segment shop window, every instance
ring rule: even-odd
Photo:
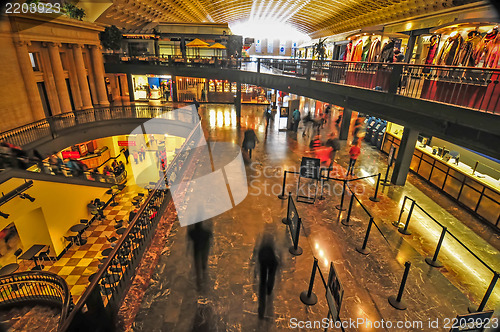
[[[29,55],[33,71],[40,71],[39,60],[39,54],[37,53],[31,53],[30,51]]]

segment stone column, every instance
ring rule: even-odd
[[[76,110],[82,110],[82,102],[81,93],[78,80],[78,76],[76,70],[76,66],[75,66],[73,50],[70,44],[67,50],[66,50],[68,66],[69,77],[71,88],[74,104]]]
[[[351,122],[352,110],[345,108],[344,109],[342,119],[342,121],[340,125],[339,140],[347,140],[348,138],[350,126]]]
[[[395,164],[391,178],[391,182],[396,185],[404,185],[408,174],[411,162],[414,152],[419,132],[416,130],[409,128],[405,126],[401,142],[397,152],[397,156]]]
[[[119,75],[118,78],[121,89],[121,96],[124,97],[129,96],[130,92],[128,88],[127,77],[126,75]]]
[[[54,77],[60,104],[61,113],[71,112],[72,110],[71,103],[64,74],[64,72],[59,51],[61,44],[55,43],[48,43],[48,49]]]
[[[129,98],[131,102],[135,101],[134,88],[133,83],[133,79],[131,74],[129,73],[127,73],[127,81],[129,94]]]
[[[32,116],[34,121],[42,119],[46,117],[43,108],[37,86],[36,82],[35,77],[29,56],[29,52],[27,46],[30,45],[30,42],[20,41],[16,43],[16,50],[21,71],[28,99],[31,109]]]
[[[79,85],[81,94],[82,102],[82,109],[89,109],[93,108],[93,104],[92,104],[86,70],[83,58],[82,49],[85,46],[81,45],[73,45],[73,49],[76,71]]]
[[[94,78],[99,101],[99,105],[104,106],[109,106],[108,96],[105,83],[103,57],[101,51],[100,52],[101,47],[99,46],[91,45],[90,49],[94,71]]]

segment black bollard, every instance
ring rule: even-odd
[[[483,311],[488,300],[498,280],[500,275],[498,272],[494,272],[494,275],[492,280],[480,304],[477,308],[474,306],[469,306],[468,310],[470,313],[475,312],[481,312]]]
[[[341,211],[345,211],[345,207],[344,209],[343,204],[345,193],[345,189],[347,181],[348,180],[343,180],[343,187],[342,191],[341,200],[340,204],[336,206],[336,209]]]
[[[289,251],[292,255],[297,256],[301,255],[303,252],[302,248],[298,246],[300,235],[301,222],[301,218],[298,218],[296,234],[295,238],[293,240],[293,247],[292,245],[289,249]]]
[[[399,310],[405,310],[407,309],[407,305],[402,300],[401,301],[404,290],[406,282],[409,272],[411,264],[409,261],[405,262],[405,268],[403,276],[397,297],[395,296],[390,296],[388,299],[389,303],[395,308]]]
[[[315,278],[316,270],[318,266],[318,262],[317,258],[314,258],[313,268],[312,271],[309,286],[307,291],[303,291],[300,295],[300,298],[303,303],[307,305],[315,305],[317,302],[317,296],[312,292]]]
[[[393,222],[393,226],[398,227],[399,227],[400,222],[402,215],[403,214],[406,201],[408,198],[409,197],[405,196],[403,202],[399,215],[398,220]]]
[[[382,173],[378,173],[377,181],[375,191],[374,196],[369,198],[369,199],[374,202],[378,202],[381,200],[377,197],[378,193],[379,186],[381,174]]]
[[[289,193],[288,200],[287,210],[286,213],[286,217],[282,219],[282,223],[288,225],[290,222],[288,214],[290,206],[290,201],[292,196],[290,191]]]
[[[401,233],[405,235],[411,235],[411,231],[408,230],[409,224],[411,218],[412,212],[416,203],[417,202],[413,201],[412,202],[408,215],[406,222],[404,226],[405,227],[399,227],[398,230]]]
[[[363,243],[362,247],[356,247],[356,250],[362,254],[367,255],[370,253],[370,249],[368,248],[366,248],[370,233],[373,221],[373,217],[370,217],[369,223],[367,229]]]
[[[447,227],[443,227],[441,235],[439,240],[433,257],[432,258],[430,257],[425,258],[426,263],[434,267],[439,267],[437,268],[443,267],[443,265],[437,258],[445,236],[447,231]]]
[[[354,201],[355,196],[354,193],[351,193],[351,197],[350,201],[346,218],[341,221],[341,223],[345,226],[351,226],[350,222],[350,218]]]
[[[391,185],[390,181],[388,181],[388,176],[390,168],[390,164],[389,166],[388,164],[385,176],[385,178],[382,182],[383,187],[384,186],[388,186]]]
[[[283,200],[286,199],[287,196],[285,194],[286,176],[287,172],[285,169],[284,174],[282,186],[282,191],[280,195],[278,195],[278,198]]]

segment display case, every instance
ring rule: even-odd
[[[443,192],[475,215],[500,230],[500,185],[499,180],[475,171],[474,166],[468,165],[461,162],[456,163],[453,158],[449,159],[444,157],[440,157],[438,153],[433,154],[433,148],[417,142],[410,166],[410,170],[418,175],[429,183]],[[401,139],[386,131],[382,150],[388,154],[391,144],[399,149]]]

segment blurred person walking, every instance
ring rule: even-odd
[[[259,281],[258,302],[258,314],[260,319],[264,318],[264,314],[266,310],[266,297],[272,294],[276,278],[276,274],[279,264],[279,257],[277,254],[274,237],[271,232],[265,232],[259,244],[255,247],[254,254],[257,252],[258,266]]]
[[[196,272],[197,285],[199,289],[200,288],[206,274],[207,270],[209,252],[211,240],[213,236],[211,229],[210,229],[201,222],[198,222],[193,225],[190,225],[188,229],[188,236],[191,241],[193,245],[194,264]]]
[[[354,168],[356,161],[359,156],[361,152],[360,147],[360,141],[358,141],[354,146],[353,144],[349,151],[350,159],[348,168],[347,172],[347,176],[352,175],[350,176],[354,176]]]
[[[252,156],[252,151],[255,147],[256,145],[259,141],[253,129],[247,129],[244,134],[244,139],[242,145],[243,150],[248,153],[250,160]]]

